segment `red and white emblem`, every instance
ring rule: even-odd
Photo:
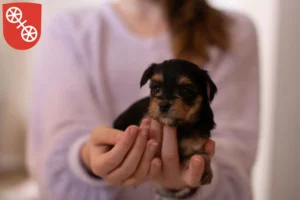
[[[21,3],[13,3],[3,4],[3,31],[4,37],[7,43],[12,47],[19,50],[24,50],[32,48],[40,39],[41,31],[42,5],[35,3],[29,3],[23,2]]]

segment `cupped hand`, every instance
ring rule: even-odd
[[[137,185],[144,182],[147,178],[149,169],[152,161],[158,148],[158,143],[154,140],[149,139],[149,120],[144,120],[140,127],[132,126],[128,127],[125,132],[107,127],[99,127],[92,132],[90,139],[82,148],[81,155],[82,160],[87,169],[95,175],[104,179],[108,183],[114,185],[119,185],[128,186]]]
[[[177,136],[176,130],[177,129],[165,126],[163,127],[158,123],[156,121],[152,121],[151,125],[150,134],[153,137],[157,139],[161,139],[161,143],[162,145],[160,154],[160,158],[156,158],[152,160],[151,166],[150,175],[152,179],[154,186],[160,188],[178,190],[183,189],[187,187],[196,187],[200,186],[205,164],[205,159],[200,155],[195,155],[192,157],[188,168],[184,168],[181,164],[180,166],[178,151]],[[215,144],[213,140],[208,139],[204,146],[204,150],[208,155],[210,159],[214,156],[215,148]]]

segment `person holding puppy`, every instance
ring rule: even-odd
[[[28,141],[28,167],[33,177],[39,182],[42,199],[64,200],[97,199],[110,200],[129,199],[131,200],[180,199],[223,200],[251,200],[251,170],[255,160],[258,140],[259,120],[259,73],[257,39],[255,27],[250,19],[242,14],[215,9],[204,0],[122,0],[107,0],[99,3],[98,7],[81,9],[65,12],[54,17],[46,28],[39,44],[33,77],[33,90],[30,126],[30,133]],[[139,81],[144,71],[151,63],[164,61],[173,58],[185,59],[205,68],[219,89],[211,105],[217,126],[212,132],[212,139],[204,143],[204,149],[211,159],[211,167],[214,175],[211,184],[200,185],[206,160],[200,155],[193,155],[188,168],[182,168],[179,162],[176,129],[168,126],[163,126],[155,120],[143,120],[139,126],[131,125],[124,132],[112,128],[113,120],[131,104],[138,99],[150,94],[148,90],[139,88]],[[158,188],[168,189],[173,195],[164,195],[158,192]],[[197,188],[194,193],[190,188]]]

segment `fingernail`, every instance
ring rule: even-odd
[[[132,127],[130,131],[130,135],[133,136],[135,136],[137,132],[137,128],[136,127]]]
[[[152,149],[152,151],[156,150],[156,149],[158,145],[159,144],[155,142],[151,142],[153,143],[150,143],[149,147],[151,151]]]
[[[149,127],[144,127],[142,130],[141,135],[145,137],[147,137],[149,132]]]
[[[163,164],[158,160],[155,160],[154,165],[158,167],[159,167]]]
[[[148,119],[143,119],[142,125],[143,124],[145,126],[149,125],[150,124],[150,120]]]
[[[202,163],[203,162],[199,159],[193,159],[196,166],[200,166]]]

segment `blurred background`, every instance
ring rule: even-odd
[[[210,0],[218,7],[236,10],[246,13],[252,18],[256,25],[258,31],[261,62],[261,106],[262,110],[261,117],[261,134],[258,156],[253,172],[253,184],[255,200],[300,200],[299,172],[300,166],[300,144],[300,105],[300,91],[299,87],[300,78],[300,0]],[[38,200],[38,191],[34,182],[27,178],[24,161],[25,157],[26,125],[29,96],[28,95],[28,82],[30,78],[30,54],[34,48],[26,51],[18,51],[13,49],[7,44],[2,36],[2,11],[0,11],[0,95],[0,200]],[[52,0],[28,1],[43,3],[43,20],[58,10],[65,8],[98,3],[102,0]],[[0,0],[0,4],[14,2],[13,0]]]

